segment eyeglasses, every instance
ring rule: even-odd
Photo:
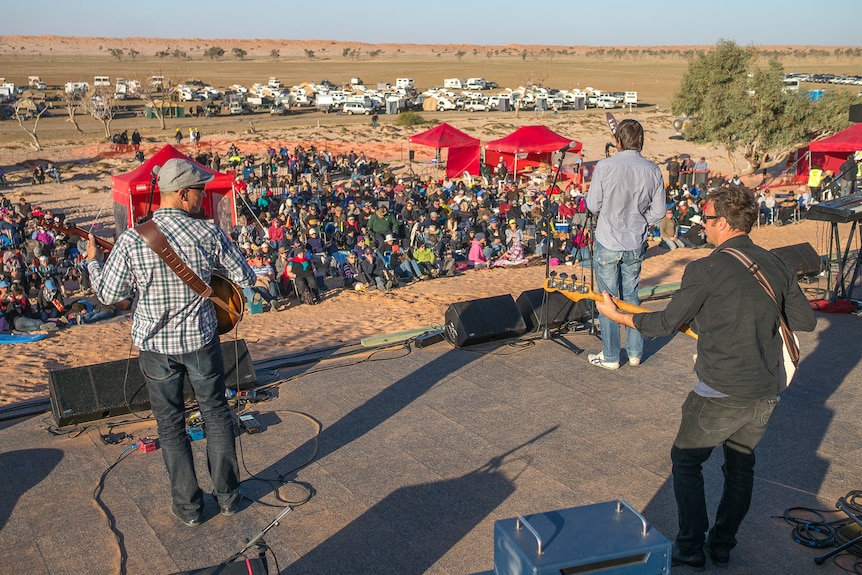
[[[702,219],[705,221],[718,219],[723,216],[715,215],[708,215],[704,214],[703,216],[702,214]]]

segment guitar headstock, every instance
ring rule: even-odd
[[[551,272],[550,277],[546,279],[543,286],[545,290],[550,292],[557,291],[563,293],[568,297],[575,300],[584,298],[595,299],[596,294],[591,290],[588,283],[576,281],[574,276],[570,279],[567,273],[556,274],[556,272]]]

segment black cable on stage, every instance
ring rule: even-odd
[[[127,447],[121,452],[116,461],[107,468],[101,475],[99,482],[93,492],[93,497],[98,507],[108,521],[108,525],[115,538],[120,556],[120,566],[119,573],[126,574],[126,566],[128,558],[128,554],[124,544],[124,534],[116,527],[116,519],[101,499],[101,495],[104,490],[106,477],[113,469],[133,451],[139,448],[137,443]]]

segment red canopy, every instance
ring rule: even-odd
[[[823,171],[830,170],[837,176],[840,172],[840,165],[847,160],[848,156],[856,151],[862,150],[862,123],[852,125],[852,126],[827,138],[809,143],[810,163],[818,165]],[[807,179],[808,166],[805,165],[803,177]],[[803,168],[798,165],[797,174]]]
[[[458,147],[475,146],[480,144],[480,140],[471,136],[445,122],[433,128],[410,137],[409,139],[411,143],[437,148]]]
[[[479,165],[481,153],[480,140],[461,131],[446,123],[442,123],[434,128],[410,137],[410,142],[416,144],[437,148],[449,148],[446,166],[446,177],[451,178],[460,176],[465,172],[474,175],[480,175]]]
[[[568,165],[563,167],[563,173],[559,176],[564,179],[574,178],[575,155],[582,150],[582,144],[560,135],[543,125],[522,127],[505,137],[485,144],[485,162],[493,167],[499,161],[503,161],[507,167],[519,173],[528,168],[533,169],[543,164],[550,164],[552,154],[564,147],[571,145]]]
[[[155,166],[162,166],[168,159],[177,158],[193,160],[170,145],[166,145],[141,165],[129,172],[112,177],[112,186],[116,231],[117,235],[126,229],[135,225],[139,218],[146,215],[152,171]],[[195,162],[202,169],[215,175],[214,179],[206,185],[207,197],[204,201],[203,208],[206,215],[214,219],[217,224],[228,232],[235,223],[236,217],[232,188],[233,175],[217,172]],[[159,207],[160,199],[157,183],[153,195],[153,211]]]
[[[515,154],[530,153],[546,153],[558,151],[565,146],[574,143],[576,147],[570,148],[570,152],[576,153],[581,150],[582,144],[560,135],[543,125],[536,126],[524,126],[504,138],[490,142],[485,145],[486,150]]]

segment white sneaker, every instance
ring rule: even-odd
[[[620,367],[619,362],[613,363],[604,361],[603,351],[599,353],[588,355],[588,359],[591,364],[610,370],[615,370]]]
[[[641,358],[634,357],[630,357],[628,360],[629,365],[632,366],[639,366],[641,363]]]

